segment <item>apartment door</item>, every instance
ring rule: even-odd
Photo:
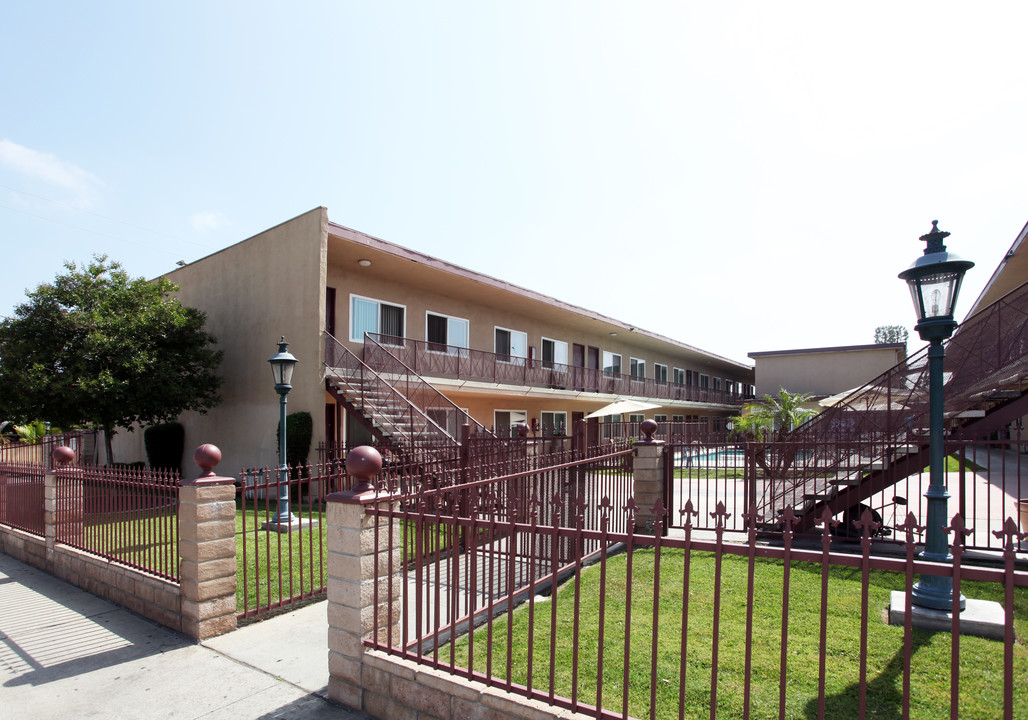
[[[572,347],[572,371],[571,386],[578,391],[584,390],[583,371],[585,364],[585,346],[580,344],[574,343]]]
[[[587,372],[587,388],[592,391],[598,391],[599,387],[600,351],[598,347],[589,346],[587,357],[587,369],[593,372]]]
[[[332,458],[332,453],[338,450],[339,443],[339,438],[337,433],[338,423],[338,412],[339,406],[335,403],[325,403],[325,443],[328,453],[327,457]]]
[[[332,287],[326,287],[325,323],[325,331],[330,335],[334,337],[336,333],[336,289]]]

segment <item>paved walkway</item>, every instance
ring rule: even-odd
[[[326,700],[327,666],[326,602],[313,605],[199,644],[0,553],[0,717],[22,720],[50,720],[57,717],[147,719],[261,720],[292,719],[368,720],[366,715],[345,709]]]

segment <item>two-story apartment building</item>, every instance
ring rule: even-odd
[[[207,313],[208,326],[224,351],[222,404],[205,415],[186,414],[187,446],[210,441],[223,449],[225,469],[276,462],[277,400],[267,362],[283,334],[298,362],[289,399],[289,411],[307,410],[314,416],[314,444],[363,441],[370,429],[403,432],[375,415],[389,415],[386,400],[370,398],[369,377],[389,383],[388,394],[404,394],[418,414],[442,431],[459,438],[459,426],[469,418],[482,429],[505,435],[522,422],[538,434],[569,433],[575,422],[616,399],[636,399],[658,407],[622,420],[705,421],[715,426],[739,411],[743,399],[753,395],[754,372],[750,366],[330,222],[326,208],[318,208],[167,274],[180,288],[180,300]]]

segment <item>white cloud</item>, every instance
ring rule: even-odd
[[[224,214],[215,212],[200,212],[192,215],[190,221],[192,228],[197,231],[202,231],[213,230],[231,225],[231,223]]]
[[[92,206],[96,191],[104,186],[103,180],[71,163],[62,160],[51,153],[36,151],[5,138],[0,140],[0,164],[27,177],[42,181],[54,187],[70,190],[74,195],[74,204],[80,208]]]

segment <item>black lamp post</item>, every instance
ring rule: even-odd
[[[907,282],[913,299],[918,322],[915,327],[922,340],[929,342],[929,393],[930,443],[929,488],[925,496],[927,500],[926,542],[921,558],[937,562],[951,562],[952,558],[944,531],[948,522],[947,501],[950,496],[945,485],[943,366],[945,352],[943,341],[951,336],[958,323],[954,319],[954,310],[964,274],[975,264],[947,252],[943,241],[950,233],[937,230],[938,221],[933,221],[932,231],[919,239],[927,243],[924,254],[898,276]],[[947,611],[953,608],[952,577],[922,574],[912,591],[911,603],[922,608]],[[961,610],[966,606],[962,595],[959,600]]]
[[[292,390],[291,381],[294,368],[298,361],[287,349],[288,345],[282,335],[277,353],[268,360],[272,369],[276,391],[280,396],[279,469],[279,493],[277,513],[269,524],[269,529],[288,530],[297,519],[290,513],[289,500],[288,470],[286,445],[287,441],[286,419],[287,411],[287,395]]]

